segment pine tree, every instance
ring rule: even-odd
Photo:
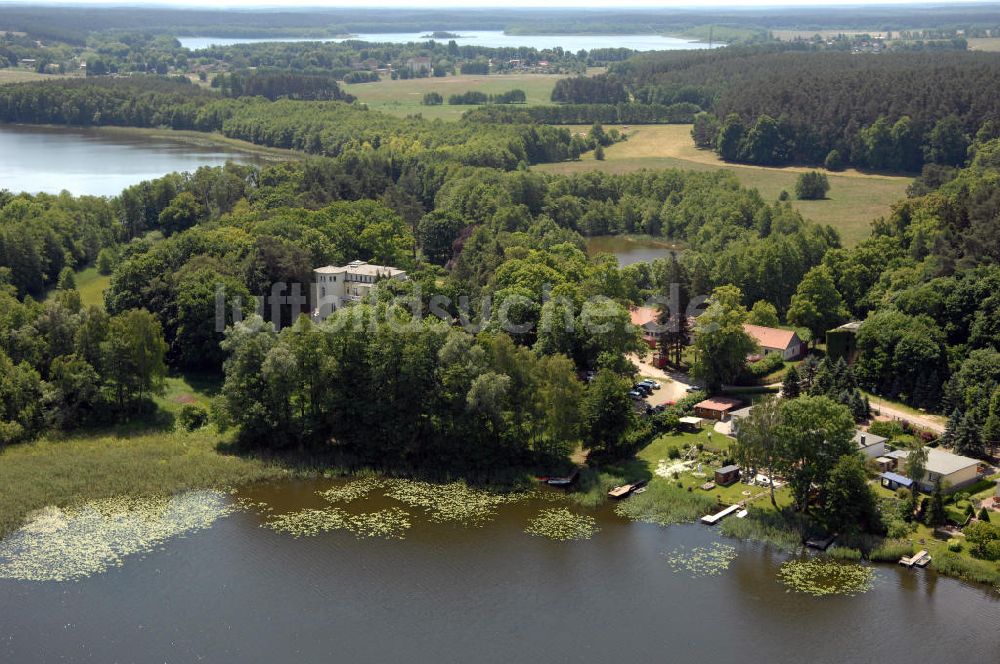
[[[957,378],[953,376],[945,382],[942,388],[942,404],[943,412],[951,412],[962,406],[962,400],[960,392],[960,387]]]
[[[814,355],[809,355],[801,365],[801,370],[802,385],[801,390],[804,392],[810,392],[817,373],[819,370],[819,362]]]
[[[986,509],[986,507],[982,507],[979,512],[978,517],[980,521],[987,522],[991,521],[989,513],[989,510]]]
[[[980,427],[973,414],[970,411],[963,416],[955,432],[953,445],[956,452],[963,455],[978,457],[982,456],[984,452],[982,441],[980,434]]]
[[[944,431],[940,437],[940,442],[945,445],[950,446],[954,444],[958,427],[963,417],[962,411],[959,408],[955,408],[950,415],[945,427]]]
[[[789,399],[797,398],[801,393],[801,380],[798,372],[794,364],[787,372],[782,385],[782,394],[784,398]]]
[[[816,372],[810,386],[809,393],[812,396],[820,396],[837,394],[838,388],[830,361],[825,357],[819,364]]]
[[[860,391],[858,390],[854,390],[850,400],[850,407],[856,420],[861,421],[868,419],[869,413],[868,406]]]
[[[934,527],[945,525],[946,517],[943,498],[941,490],[940,483],[936,483],[934,491],[927,514],[927,525]]]

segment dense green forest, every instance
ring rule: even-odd
[[[919,171],[925,163],[955,166],[965,163],[967,147],[978,134],[980,141],[995,137],[1000,119],[1000,55],[968,52],[855,54],[816,49],[807,44],[791,43],[729,48],[716,52],[667,52],[642,54],[613,67],[610,76],[565,81],[567,95],[577,83],[584,98],[605,90],[627,90],[640,102],[654,104],[694,103],[710,112],[697,118],[694,139],[699,146],[714,149],[726,160],[768,165],[795,163],[827,164],[833,170],[849,165],[880,170]]]
[[[567,129],[536,124],[492,125],[470,122],[449,123],[428,121],[417,118],[401,119],[346,103],[284,99],[272,102],[262,97],[222,99],[219,95],[182,80],[145,77],[133,79],[73,79],[0,86],[0,121],[76,125],[106,125],[218,131],[227,136],[266,146],[301,150],[309,153],[335,157],[350,152],[361,158],[368,152],[388,152],[401,159],[421,157],[432,160],[453,160],[470,165],[512,169],[521,164],[560,161],[579,155],[580,148]],[[336,83],[330,80],[325,86],[334,91]]]

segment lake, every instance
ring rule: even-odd
[[[257,153],[247,152],[206,141],[198,143],[188,140],[172,139],[162,132],[156,134],[88,128],[67,128],[0,124],[0,190],[57,193],[64,189],[76,195],[117,195],[126,187],[142,181],[157,178],[174,171],[192,171],[201,166],[219,166],[230,160],[245,163],[261,163],[265,160]]]
[[[601,253],[609,253],[614,254],[618,261],[620,267],[641,262],[651,262],[657,259],[668,257],[672,251],[681,252],[681,248],[665,239],[648,236],[618,235],[608,235],[604,236],[595,236],[586,238],[587,252],[591,257]]]
[[[601,48],[627,48],[641,51],[695,49],[709,48],[709,44],[680,38],[648,34],[644,35],[508,35],[501,31],[465,30],[451,30],[453,34],[462,35],[454,40],[459,46],[465,45],[489,47],[529,47],[541,50],[559,47],[571,52]],[[225,46],[236,44],[282,41],[295,42],[317,41],[332,42],[343,42],[345,38],[308,39],[294,38],[234,38],[210,37],[178,37],[179,41],[183,47],[194,50],[206,48],[212,45]],[[350,39],[379,43],[403,43],[427,41],[426,37],[431,31],[406,33],[371,33],[354,35]],[[450,39],[437,39],[438,42],[447,43]]]
[[[206,661],[211,662],[496,662],[729,661],[741,663],[915,661],[994,661],[1000,648],[1000,602],[989,590],[938,576],[932,571],[877,565],[873,587],[861,595],[816,597],[789,591],[775,579],[778,566],[790,556],[761,547],[723,539],[712,527],[697,525],[663,527],[626,521],[607,508],[592,513],[601,529],[591,540],[560,542],[525,534],[525,524],[541,510],[563,505],[583,514],[583,508],[535,499],[499,507],[493,519],[477,527],[431,521],[418,509],[377,493],[344,506],[348,510],[376,510],[399,506],[411,513],[412,525],[401,540],[361,539],[340,530],[300,539],[261,526],[267,515],[326,504],[315,492],[335,484],[319,480],[260,485],[239,493],[259,506],[218,519],[212,526],[126,558],[123,565],[73,582],[0,581],[0,662]],[[670,567],[666,555],[716,543],[734,545],[736,557],[720,575],[700,576]]]

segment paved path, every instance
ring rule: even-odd
[[[668,372],[658,368],[636,355],[630,355],[629,358],[637,368],[641,376],[652,378],[660,381],[663,387],[655,392],[650,402],[656,404],[669,401],[676,402],[687,395],[687,388],[693,384],[687,375],[680,372]]]

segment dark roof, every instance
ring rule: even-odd
[[[735,465],[729,465],[718,469],[714,472],[725,474],[729,474],[735,471],[739,471],[739,466]]]
[[[912,480],[896,473],[890,472],[884,472],[881,476],[882,478],[887,479],[897,484],[901,485],[905,487],[910,487],[913,482]]]

